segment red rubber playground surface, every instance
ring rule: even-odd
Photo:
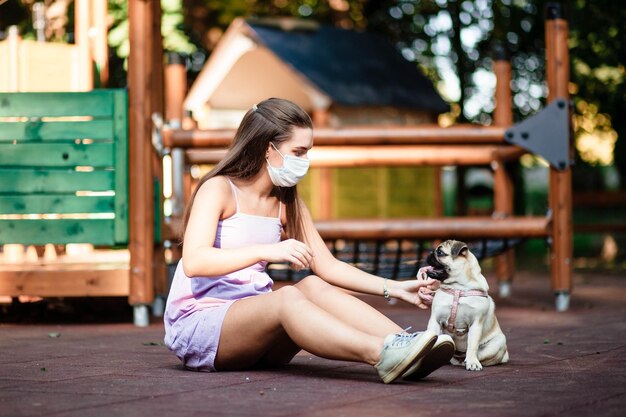
[[[487,416],[623,416],[626,400],[626,273],[577,272],[570,310],[564,313],[555,313],[548,273],[519,272],[513,287],[513,297],[505,300],[496,298],[498,320],[507,337],[511,360],[509,364],[486,368],[481,372],[469,372],[459,367],[446,366],[420,382],[383,385],[372,368],[366,365],[325,360],[302,351],[289,366],[275,370],[208,374],[185,371],[162,344],[163,326],[156,318],[148,328],[133,328],[130,318],[107,323],[107,312],[103,311],[97,323],[80,324],[80,310],[73,322],[61,324],[46,320],[25,322],[5,311],[0,319],[0,416],[273,416]],[[425,326],[429,314],[407,306],[386,304],[382,298],[366,297],[369,302],[402,325],[419,329]],[[496,286],[492,276],[488,278],[494,290]]]

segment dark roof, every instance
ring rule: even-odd
[[[306,77],[315,85],[339,104],[350,106],[389,106],[419,109],[441,113],[449,110],[449,106],[439,95],[432,84],[419,70],[416,65],[406,60],[393,45],[383,37],[370,33],[342,29],[321,25],[314,29],[286,31],[276,26],[252,21],[247,22],[255,33],[259,42],[265,45],[280,58]]]

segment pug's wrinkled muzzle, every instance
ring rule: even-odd
[[[435,255],[434,251],[429,254],[426,260],[427,264],[431,266],[433,269],[427,272],[428,277],[436,280],[443,281],[448,277],[448,273],[445,266],[439,262]]]

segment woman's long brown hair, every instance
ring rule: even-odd
[[[194,192],[186,209],[183,228],[183,238],[186,229],[190,214],[197,192],[204,182],[216,176],[225,176],[237,179],[248,179],[254,177],[264,166],[266,162],[265,157],[269,143],[273,142],[276,146],[290,138],[294,127],[305,128],[314,128],[311,119],[307,113],[296,104],[288,100],[275,98],[271,98],[261,102],[245,114],[226,155],[211,171],[201,178]],[[297,193],[297,187],[282,187],[274,186],[274,194],[286,206],[287,214],[287,220],[285,230],[287,237],[303,241],[305,237],[302,222],[301,203]]]

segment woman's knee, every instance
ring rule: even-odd
[[[305,295],[312,294],[319,294],[324,291],[331,289],[333,286],[325,281],[319,277],[314,275],[310,275],[298,282],[295,286],[301,290]]]
[[[281,288],[275,291],[275,293],[280,299],[281,303],[292,303],[297,302],[302,300],[306,300],[306,296],[302,292],[300,289],[293,285],[289,285]]]

